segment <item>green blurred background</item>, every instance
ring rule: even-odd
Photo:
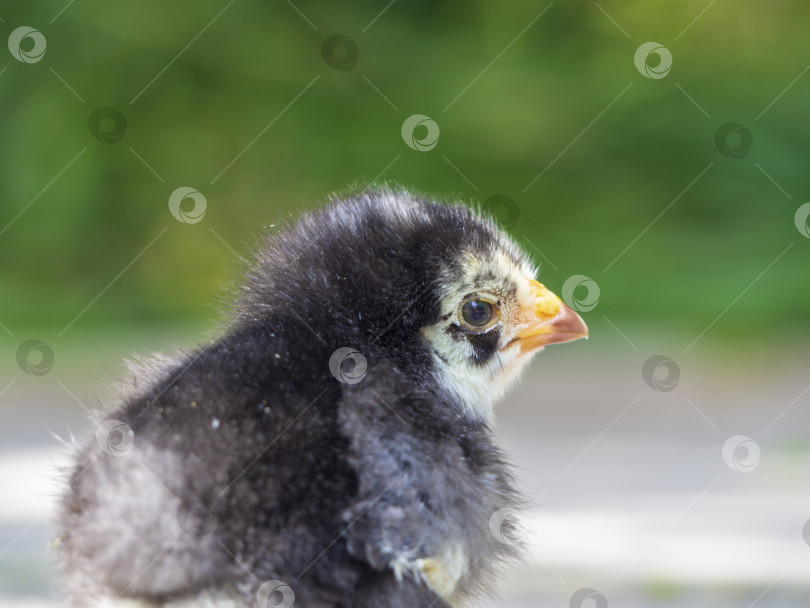
[[[483,202],[496,193],[514,200],[520,215],[510,231],[542,262],[542,279],[557,292],[570,274],[585,274],[598,283],[602,296],[590,322],[640,323],[685,333],[687,344],[744,291],[791,243],[795,243],[706,334],[706,341],[773,341],[774,335],[807,337],[810,303],[807,275],[810,243],[795,227],[794,216],[810,185],[805,156],[810,76],[801,77],[763,113],[807,65],[807,29],[810,7],[806,2],[720,3],[701,14],[708,2],[512,2],[393,2],[303,2],[114,3],[84,0],[68,4],[61,1],[6,5],[0,14],[4,36],[20,25],[35,27],[48,39],[43,59],[26,65],[6,53],[0,65],[0,231],[0,321],[16,335],[34,335],[50,343],[165,227],[169,228],[80,316],[65,334],[161,324],[204,327],[218,316],[219,295],[239,271],[237,254],[249,255],[263,229],[323,202],[328,192],[379,178],[441,196]],[[207,212],[200,223],[183,225],[169,214],[168,197],[178,186],[191,186],[207,197]],[[416,113],[429,115],[442,129],[437,146],[425,153],[407,147],[399,132],[404,119]],[[646,41],[656,41],[673,53],[672,71],[662,79],[644,78],[634,65],[634,51]],[[99,141],[87,126],[92,111],[104,105],[117,109],[127,121],[123,137],[113,144]],[[754,145],[741,159],[724,156],[714,143],[718,127],[736,121],[751,133]],[[355,41],[360,54],[352,69],[333,69],[322,58],[323,41],[337,32]],[[605,272],[605,268],[667,208],[666,212]],[[253,144],[217,179],[211,183],[255,137]],[[669,206],[711,164],[697,182]]]

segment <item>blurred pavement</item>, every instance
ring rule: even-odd
[[[678,358],[679,377],[672,391],[656,391],[644,382],[641,372],[643,362],[658,351],[645,352],[642,337],[630,337],[634,346],[607,338],[549,349],[538,356],[524,382],[498,410],[498,434],[516,464],[521,486],[534,505],[522,514],[529,557],[525,565],[512,570],[502,586],[502,599],[483,604],[510,608],[567,607],[577,589],[591,588],[604,595],[610,606],[663,608],[734,607],[780,608],[810,606],[810,549],[801,531],[810,517],[810,394],[807,371],[810,352],[695,354]],[[58,606],[58,595],[46,549],[49,538],[47,518],[64,449],[50,434],[88,433],[85,411],[95,391],[106,397],[100,376],[70,383],[48,375],[35,392],[23,380],[14,383],[0,399],[0,487],[4,488],[0,509],[0,608]],[[752,438],[760,452],[758,460],[739,447],[729,465],[723,458],[723,444],[736,434]]]

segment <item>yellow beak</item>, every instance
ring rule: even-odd
[[[580,316],[540,283],[534,280],[530,280],[530,299],[520,313],[519,323],[520,327],[513,341],[508,344],[505,349],[517,342],[521,349],[521,353],[527,353],[549,344],[567,342],[588,337],[588,328]]]

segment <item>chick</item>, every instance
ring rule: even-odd
[[[78,450],[61,502],[59,556],[69,600],[76,606],[210,607],[399,608],[459,606],[487,589],[502,563],[515,556],[516,546],[490,530],[494,515],[520,506],[521,500],[491,429],[493,409],[534,355],[546,345],[588,336],[582,319],[535,279],[537,273],[521,250],[491,221],[459,204],[439,204],[400,190],[381,189],[338,198],[268,239],[242,284],[230,324],[221,337],[194,350],[138,366],[120,400],[99,417],[96,437]]]

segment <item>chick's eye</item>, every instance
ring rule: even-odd
[[[464,322],[468,325],[474,328],[482,328],[491,322],[496,314],[495,308],[493,304],[484,300],[469,300],[463,304],[461,311],[461,315]]]

